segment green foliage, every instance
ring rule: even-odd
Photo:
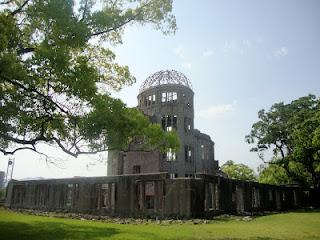
[[[260,167],[259,171],[259,175],[258,180],[260,183],[273,184],[273,185],[286,184],[292,183],[289,178],[285,169],[278,165],[274,164],[268,164],[270,165]]]
[[[104,1],[82,0],[78,1],[68,0],[17,0],[1,2],[0,20],[0,151],[8,155],[22,149],[37,151],[36,147],[39,141],[58,146],[65,152],[74,156],[85,153],[93,153],[109,149],[126,150],[131,142],[136,138],[142,138],[146,146],[157,146],[161,150],[169,148],[178,149],[178,136],[165,133],[157,126],[150,125],[149,120],[135,109],[128,109],[123,102],[110,96],[110,90],[119,91],[123,86],[135,83],[135,79],[131,74],[128,67],[117,64],[115,54],[105,46],[120,44],[124,28],[132,24],[151,24],[165,34],[174,33],[176,29],[175,17],[171,14],[173,0],[108,0]]]
[[[231,159],[221,166],[221,170],[228,175],[229,178],[247,181],[255,181],[256,179],[255,175],[253,170],[247,166],[243,164],[238,164],[234,163]]]
[[[241,217],[227,217],[214,219],[207,224],[191,224],[191,221],[185,224],[177,223],[173,223],[169,224],[164,221],[159,224],[152,223],[144,224],[119,224],[88,220],[84,221],[62,218],[34,216],[27,214],[16,213],[0,209],[0,226],[1,238],[9,240],[22,239],[52,240],[61,239],[76,239],[80,240],[95,239],[110,239],[114,240],[119,239],[138,240],[168,239],[184,239],[188,240],[195,239],[224,239],[253,240],[263,239],[274,240],[286,239],[297,240],[304,239],[313,240],[320,238],[320,212],[316,210],[293,212],[256,217],[251,221],[241,221]]]
[[[263,176],[264,179],[274,176],[283,176],[283,169],[291,182],[298,182],[303,185],[320,189],[320,134],[320,100],[313,95],[309,95],[295,100],[288,104],[281,103],[277,103],[272,106],[269,111],[261,110],[258,115],[260,120],[253,124],[251,132],[246,138],[247,142],[255,145],[251,150],[257,152],[263,159],[263,152],[268,149],[273,150],[274,159],[272,165],[276,164],[279,167],[271,166],[267,167],[265,173],[269,177]],[[279,173],[274,172],[279,171]],[[280,179],[274,181],[276,182]]]

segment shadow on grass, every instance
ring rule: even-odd
[[[320,212],[320,208],[305,208],[301,209],[294,210],[291,212],[302,213],[318,213]]]
[[[69,225],[64,223],[50,222],[33,222],[29,224],[19,222],[12,221],[8,222],[0,222],[0,238],[8,240],[11,239],[44,239],[48,240],[59,239],[99,239],[103,237],[107,238],[119,233],[118,229],[107,227],[82,226],[80,225]]]

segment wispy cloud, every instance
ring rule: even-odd
[[[236,101],[232,101],[234,102],[230,104],[222,104],[210,106],[206,108],[200,110],[198,114],[201,118],[208,119],[212,120],[224,115],[228,113],[231,113],[235,111]]]
[[[192,63],[188,62],[184,62],[183,64],[182,62],[182,67],[188,70],[190,70],[192,67]]]
[[[289,49],[286,47],[280,47],[282,48],[275,49],[273,53],[273,56],[276,57],[284,57],[288,55],[289,53]]]
[[[233,40],[231,41],[225,41],[223,47],[223,52],[225,53],[229,53],[234,51],[238,49],[238,42]]]
[[[173,49],[173,51],[174,55],[178,56],[180,58],[184,59],[185,57],[184,53],[184,49],[183,45],[179,45]]]
[[[248,39],[243,39],[245,40],[231,40],[225,41],[222,47],[222,50],[225,55],[233,53],[240,54],[242,55],[243,54],[250,50],[250,49],[254,47],[254,42]]]
[[[184,69],[191,70],[192,66],[192,64],[188,59],[186,56],[185,52],[185,48],[184,46],[180,44],[181,45],[179,45],[173,49],[173,51],[174,55],[178,57],[181,61],[181,65]]]
[[[209,48],[207,48],[202,54],[203,57],[209,57],[213,55],[213,50]]]

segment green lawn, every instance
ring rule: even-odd
[[[256,239],[263,240],[272,239],[276,240],[281,239],[320,239],[320,211],[294,212],[258,217],[253,220],[247,222],[234,219],[223,219],[214,221],[208,224],[200,224],[196,225],[188,224],[173,224],[169,225],[147,224],[140,225],[134,224],[125,224],[105,223],[96,221],[64,219],[48,217],[33,216],[19,213],[15,213],[0,209],[0,239],[44,239],[48,240],[55,239],[182,239],[184,240],[193,239]]]

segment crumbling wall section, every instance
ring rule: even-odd
[[[193,178],[182,178],[170,179],[168,173],[158,173],[156,174],[138,174],[104,177],[77,178],[23,181],[11,181],[7,189],[6,207],[14,208],[35,209],[46,211],[53,211],[86,213],[111,216],[132,217],[175,218],[206,218],[223,213],[240,214],[253,214],[266,211],[280,211],[310,206],[312,193],[310,189],[301,188],[296,186],[277,186],[229,179],[211,175],[199,174]]]

